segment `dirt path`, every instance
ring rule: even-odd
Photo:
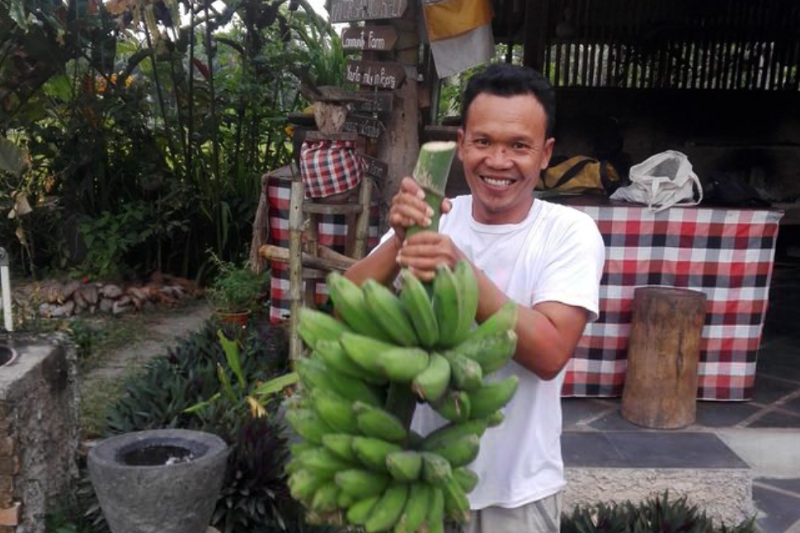
[[[142,335],[125,346],[111,351],[102,355],[102,363],[87,373],[82,380],[87,386],[98,380],[104,381],[117,378],[134,368],[140,368],[152,358],[164,354],[182,338],[199,329],[202,325],[211,315],[211,310],[205,302],[199,301],[184,306],[174,311],[144,317],[143,326],[148,329],[146,335]]]

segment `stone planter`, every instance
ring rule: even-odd
[[[91,449],[88,456],[89,475],[101,507],[112,533],[203,533],[208,526],[224,479],[229,449],[222,439],[210,433],[177,429],[164,429],[128,433],[103,440]]]

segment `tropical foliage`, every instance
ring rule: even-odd
[[[31,209],[0,225],[0,236],[21,267],[32,273],[44,268],[71,268],[82,275],[122,276],[158,269],[187,276],[201,272],[209,247],[225,260],[240,255],[250,242],[251,226],[260,191],[260,175],[289,161],[291,144],[285,131],[286,114],[306,106],[298,91],[299,82],[322,85],[343,79],[344,57],[336,33],[313,12],[298,8],[297,0],[228,0],[216,3],[187,0],[61,0],[0,0],[0,195],[7,213],[25,200]]]

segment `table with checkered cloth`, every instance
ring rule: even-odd
[[[270,175],[266,181],[269,216],[269,243],[281,247],[289,248],[289,237],[288,218],[291,196],[291,178]],[[290,303],[288,298],[290,285],[289,278],[289,264],[271,261],[270,322],[277,323],[286,320],[290,313]],[[318,229],[318,243],[341,253],[345,253],[347,230],[345,215],[320,215],[320,223]],[[379,214],[377,204],[373,204],[371,209],[367,245],[370,250],[379,243],[378,228]],[[327,298],[327,290],[324,282],[312,282],[316,284],[315,292],[317,305],[322,304]]]
[[[588,325],[568,367],[563,392],[563,396],[621,396],[624,383],[634,289],[639,286],[660,285],[703,291],[707,296],[707,312],[703,332],[698,373],[698,400],[747,400],[752,397],[758,351],[767,307],[769,286],[773,269],[775,246],[781,212],[772,210],[713,208],[671,208],[660,213],[649,212],[647,208],[628,204],[584,205],[568,202],[574,207],[589,214],[597,223],[606,245],[606,262],[600,288],[600,316],[596,322]]]

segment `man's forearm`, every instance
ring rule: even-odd
[[[366,257],[360,260],[353,265],[344,273],[346,277],[358,285],[361,285],[367,279],[372,278],[386,285],[392,283],[399,273],[399,267],[397,263],[397,255],[399,248],[399,242],[394,236],[386,241]]]
[[[518,318],[515,330],[518,337],[517,347],[514,358],[516,362],[544,380],[554,379],[567,363],[579,339],[586,322],[586,312],[582,309],[555,302],[545,302],[533,308],[518,304]],[[487,319],[499,309],[509,299],[482,271],[478,276],[480,299],[476,319],[480,323]]]

